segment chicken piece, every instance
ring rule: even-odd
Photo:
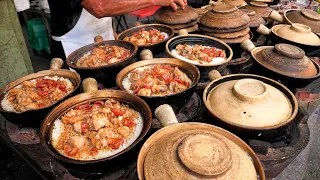
[[[54,101],[57,101],[63,98],[64,97],[64,93],[58,88],[54,88],[56,89],[50,94],[50,98]]]
[[[118,133],[124,137],[122,138],[128,138],[129,137],[131,133],[130,128],[126,126],[123,126],[118,128]]]
[[[151,89],[141,88],[143,89],[140,89],[138,93],[137,94],[137,95],[144,96],[150,96],[151,94]]]
[[[75,115],[73,116],[62,116],[61,119],[64,124],[74,124],[76,122],[83,120],[85,117],[85,115]]]
[[[151,89],[153,93],[157,93],[166,92],[167,90],[167,86],[165,85],[153,85],[152,89]]]
[[[103,128],[99,130],[97,135],[94,137],[98,139],[107,138],[118,138],[119,136],[115,131],[114,129],[110,128]]]
[[[108,118],[101,113],[96,113],[92,115],[91,124],[92,124],[92,128],[96,131],[97,131],[101,128],[105,126],[107,124]]]
[[[19,88],[13,88],[15,89],[11,89],[8,94],[8,100],[11,101],[15,100],[16,98],[17,93],[22,90]]]
[[[30,81],[25,81],[21,84],[25,87],[31,88],[35,88],[36,87],[36,83],[34,83]]]
[[[86,143],[87,139],[81,136],[74,136],[76,137],[72,137],[69,142],[70,145],[75,148],[81,149]]]
[[[36,101],[40,100],[41,98],[36,92],[32,91],[31,90],[28,94],[28,96],[31,100]]]
[[[30,103],[29,103],[25,106],[24,107],[25,110],[34,110],[39,108],[38,104],[36,102],[32,102]]]
[[[78,121],[73,124],[74,131],[78,132],[79,133],[83,132],[82,131],[82,128],[81,127],[82,121]]]

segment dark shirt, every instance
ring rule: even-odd
[[[81,14],[82,8],[81,4],[82,0],[48,0],[49,6],[50,6],[51,16],[51,26],[52,32],[51,32],[53,36],[62,36],[71,30],[76,24]]]

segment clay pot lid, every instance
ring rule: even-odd
[[[242,11],[241,11],[236,7],[228,4],[220,3],[214,6],[213,6],[212,10],[210,10],[202,16],[200,20],[200,24],[209,28],[220,29],[231,29],[236,28],[247,25],[250,21],[250,19],[248,15],[247,15]]]
[[[186,6],[185,9],[178,8],[178,9],[179,10],[175,11],[170,7],[162,7],[159,9],[157,11],[154,15],[154,19],[159,22],[166,24],[181,24],[188,23],[192,21],[197,20],[198,16],[198,15],[197,11],[193,8],[189,6]]]
[[[264,18],[268,18],[272,10],[266,3],[253,1],[251,2],[249,2],[251,3],[245,6],[241,7],[241,9],[249,9],[253,10],[259,15]]]
[[[249,27],[257,27],[261,24],[265,25],[266,23],[266,21],[259,15],[253,10],[249,9],[240,9],[244,12],[250,17],[250,20]]]
[[[285,18],[291,23],[299,23],[304,24],[308,26],[312,29],[312,31],[316,33],[320,33],[320,14],[319,14],[316,12],[308,9],[307,9],[300,10],[287,10],[285,13]]]
[[[161,135],[153,145],[149,148],[143,163],[144,178],[147,180],[156,179],[234,179],[236,178],[250,180],[257,180],[257,173],[250,157],[245,150],[223,134],[213,130],[213,126],[204,128],[204,125],[194,124],[193,128],[187,123],[183,124],[171,125],[171,127],[166,127],[166,133],[158,134]],[[183,125],[186,124],[184,128],[182,128]]]
[[[256,79],[246,78],[238,80],[233,80],[221,83],[212,89],[207,97],[207,104],[209,104],[209,110],[223,120],[230,123],[250,128],[267,128],[276,126],[287,122],[293,113],[293,108],[287,96],[282,92],[274,87]]]
[[[302,11],[301,9],[301,14],[307,18],[312,19],[310,20],[320,21],[320,14],[319,14],[316,12],[311,10],[303,9]]]
[[[312,32],[311,33],[311,28],[305,25],[297,23],[294,23],[290,25],[282,25],[284,24],[277,25],[272,27],[272,31],[275,35],[287,40],[295,42],[301,44],[313,46],[320,46],[320,40],[318,36]]]
[[[298,47],[292,45],[286,44],[276,44],[274,47],[270,46],[261,47],[256,49],[252,51],[252,55],[255,59],[257,61],[262,65],[268,69],[283,75],[291,77],[302,78],[310,78],[315,77],[318,73],[317,69],[315,65],[309,58],[305,56],[305,52]]]
[[[244,0],[224,0],[223,2],[227,4],[233,5],[234,6],[241,7],[247,5],[247,2]]]

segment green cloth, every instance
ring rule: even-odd
[[[21,27],[16,10],[14,6],[13,0],[0,0],[0,61],[0,88],[2,88],[8,83],[18,78],[33,72],[31,61],[28,52],[22,32]]]

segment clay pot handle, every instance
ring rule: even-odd
[[[184,35],[188,35],[189,34],[187,30],[185,29],[180,29],[178,32],[178,34],[179,36]]]
[[[167,104],[163,104],[156,108],[154,113],[156,118],[157,118],[163,128],[164,127],[172,124],[176,124],[179,123],[171,106]]]
[[[94,39],[94,43],[98,43],[103,41],[103,37],[101,36],[95,36]]]
[[[53,70],[62,69],[62,67],[64,63],[64,61],[60,58],[53,58],[51,61],[50,65],[50,69]]]
[[[147,49],[144,49],[140,52],[139,56],[141,61],[142,60],[149,60],[153,59],[153,54],[151,50]]]
[[[270,18],[280,23],[284,23],[284,16],[279,13],[278,11],[274,10],[273,9],[269,15],[269,19]]]
[[[255,48],[255,46],[251,40],[250,39],[246,39],[248,40],[244,40],[243,43],[242,41],[240,45],[242,49],[250,52]]]
[[[222,76],[219,71],[215,70],[212,70],[208,73],[208,77],[210,81],[213,81],[218,79],[222,77]]]
[[[89,92],[98,91],[98,85],[97,81],[93,78],[87,78],[83,80],[82,83],[82,88],[84,92]]]
[[[260,24],[256,31],[257,32],[263,35],[270,35],[271,34],[271,30],[264,25],[262,24]]]

